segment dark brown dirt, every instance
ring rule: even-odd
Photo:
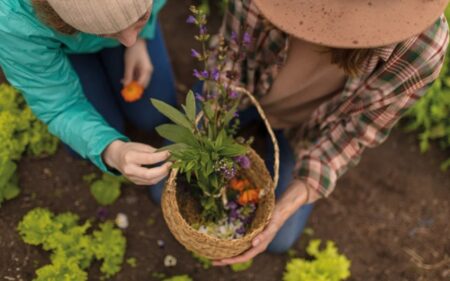
[[[365,281],[394,280],[424,280],[429,281],[450,280],[450,267],[448,256],[450,252],[449,225],[450,174],[439,172],[439,163],[447,157],[442,151],[435,148],[425,155],[419,153],[415,135],[406,135],[397,128],[386,143],[378,148],[367,151],[359,166],[349,171],[340,181],[332,197],[317,203],[308,226],[314,230],[314,237],[326,240],[334,240],[338,246],[352,261],[352,280]],[[35,207],[45,207],[57,213],[71,211],[80,215],[83,220],[95,217],[98,206],[89,193],[88,185],[82,181],[82,176],[96,170],[88,162],[73,159],[62,149],[54,156],[47,159],[34,159],[26,156],[20,163],[20,182],[22,193],[17,199],[4,203],[0,210],[0,280],[32,280],[35,269],[48,263],[48,253],[22,242],[15,229],[24,214]],[[221,281],[245,280],[276,281],[281,280],[287,256],[264,254],[258,257],[250,270],[242,273],[234,273],[228,268],[216,268],[205,270],[172,238],[162,218],[160,208],[149,200],[147,190],[126,185],[120,200],[108,209],[110,219],[120,212],[127,214],[130,220],[130,226],[125,232],[128,241],[126,256],[137,258],[137,267],[133,268],[124,263],[122,271],[112,280],[130,281],[153,280],[152,273],[163,272],[169,275],[188,274],[198,281],[216,280]],[[161,18],[181,90],[192,84],[191,71],[192,60],[187,56],[193,43],[191,37],[194,31],[185,27],[186,9],[190,1],[170,1]],[[164,268],[163,261],[166,254],[174,255],[178,260],[177,267]],[[304,236],[295,248],[302,255],[309,236]],[[98,264],[90,271],[90,280],[99,280]],[[163,239],[167,245],[161,250],[157,245],[157,239]],[[220,19],[215,17],[214,22],[216,27]],[[416,254],[422,262],[412,259]]]

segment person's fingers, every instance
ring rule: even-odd
[[[125,160],[129,163],[133,163],[141,165],[149,165],[156,164],[162,162],[166,160],[170,157],[170,153],[167,151],[163,151],[152,153],[136,152],[134,151],[129,153],[124,157],[128,158]]]
[[[145,65],[147,66],[142,66],[139,70],[139,76],[137,80],[138,83],[145,88],[147,88],[150,82],[150,81],[153,71],[152,67],[149,65]]]
[[[144,152],[148,152],[152,153],[156,151],[157,149],[149,145],[141,143],[133,143],[133,149]]]
[[[262,244],[258,245],[260,246],[254,247],[252,248],[241,255],[236,257],[217,261],[214,261],[213,264],[215,266],[222,266],[234,264],[239,263],[243,263],[248,261],[264,251],[266,247]]]
[[[132,175],[129,176],[139,178],[141,184],[146,185],[153,185],[157,183],[163,178],[168,175],[172,163],[166,163],[163,165],[155,168],[149,169],[141,167],[136,167],[136,168],[132,170]]]
[[[124,77],[122,81],[123,85],[125,85],[125,86],[131,83],[134,79],[135,64],[134,61],[133,61],[129,59],[127,60],[126,58],[125,63],[125,68]]]

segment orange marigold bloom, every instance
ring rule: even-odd
[[[230,182],[230,186],[233,190],[241,192],[248,186],[250,185],[249,181],[246,179],[242,179],[242,180],[235,178],[233,178]]]
[[[259,189],[249,189],[251,190],[247,190],[241,193],[238,199],[238,203],[241,205],[246,205],[252,203],[258,203],[259,199]]]
[[[122,91],[121,94],[122,96],[126,102],[133,102],[137,101],[142,98],[144,92],[144,88],[139,84],[135,81],[132,81],[132,82],[125,86]]]

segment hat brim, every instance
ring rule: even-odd
[[[446,8],[448,0],[411,0],[405,1],[389,0],[284,0],[252,0],[264,17],[281,30],[295,37],[320,45],[339,48],[371,48],[385,46],[403,41],[424,31],[436,21]]]

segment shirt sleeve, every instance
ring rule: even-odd
[[[158,19],[158,15],[159,13],[166,3],[166,0],[154,0],[153,6],[152,9],[151,16],[148,22],[141,32],[139,37],[150,40],[154,38],[155,36],[157,23]]]
[[[48,125],[50,131],[71,147],[84,158],[89,159],[103,171],[108,171],[101,157],[103,150],[113,141],[119,139],[127,141],[127,138],[108,125],[86,98],[83,92],[77,75],[73,69],[66,55],[62,51],[57,42],[46,38],[36,38],[36,41],[0,31],[1,42],[0,47],[0,64],[9,82],[15,87],[21,91],[28,104],[39,119]]]
[[[331,194],[336,184],[337,179],[343,175],[349,168],[358,164],[364,149],[374,147],[384,142],[393,128],[405,112],[409,108],[419,99],[438,76],[443,63],[448,43],[448,27],[446,21],[442,19],[443,24],[438,28],[432,28],[426,33],[420,35],[407,51],[403,51],[401,55],[395,53],[392,61],[388,62],[384,71],[376,77],[372,77],[362,85],[362,89],[377,89],[384,94],[385,99],[378,102],[379,106],[354,114],[339,118],[321,131],[314,144],[305,149],[299,149],[296,171],[297,178],[304,181],[325,197]],[[406,46],[401,46],[400,50]]]

